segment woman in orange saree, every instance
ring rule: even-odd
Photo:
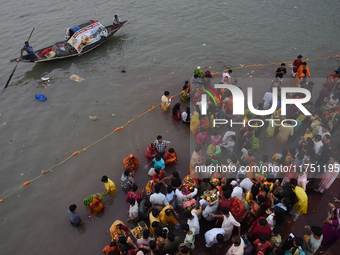
[[[177,163],[178,161],[177,153],[175,152],[173,148],[171,148],[167,151],[166,151],[163,157],[163,161],[164,160],[166,165],[173,165]]]
[[[124,166],[125,170],[134,171],[138,168],[139,164],[139,162],[137,158],[136,158],[134,154],[131,154],[127,156],[123,161]]]

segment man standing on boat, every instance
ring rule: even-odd
[[[21,57],[27,60],[29,60],[33,62],[34,56],[34,51],[31,45],[29,45],[28,41],[25,41],[25,44],[21,50]],[[24,56],[23,57],[23,52],[25,51],[28,53]]]
[[[120,20],[117,15],[115,15],[113,21],[112,30],[119,28],[120,28]]]

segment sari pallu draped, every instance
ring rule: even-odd
[[[135,156],[134,154],[129,154],[123,161],[124,167],[126,170],[133,171],[137,169],[139,165],[139,161],[138,160]],[[132,157],[133,159],[134,157],[134,161],[132,162],[130,162]]]
[[[164,160],[166,165],[173,165],[177,163],[178,161],[177,153],[175,152],[171,153],[168,151],[166,151],[164,155],[163,160]]]
[[[89,205],[90,209],[90,211],[93,215],[97,216],[96,215],[99,213],[103,212],[105,207],[101,202],[101,199],[97,196],[95,197],[94,197]]]
[[[152,160],[158,153],[157,148],[154,146],[152,149],[151,144],[149,144],[147,150],[145,151],[145,155],[148,159]]]

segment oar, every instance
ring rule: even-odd
[[[15,72],[19,62],[20,56],[17,61],[17,63],[14,68],[4,88],[5,89],[7,88],[9,84],[14,73]],[[30,39],[33,32],[35,28],[36,27],[34,27],[31,32],[27,41],[28,43]]]

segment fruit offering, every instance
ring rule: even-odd
[[[190,196],[186,198],[183,198],[182,200],[183,208],[189,211],[191,211],[194,207],[196,200],[194,199]]]
[[[143,231],[148,228],[146,226],[142,227],[143,226],[138,226],[136,227],[131,231],[133,235],[136,239],[138,239],[142,238],[143,234]]]
[[[210,203],[211,202],[215,202],[218,198],[217,190],[207,190],[207,192],[206,190],[202,196],[202,198],[206,200],[206,201]]]
[[[103,197],[104,195],[100,193],[96,193],[98,194],[93,194],[90,196],[84,199],[83,202],[85,206],[89,206],[89,205],[93,199],[93,198],[97,196],[101,199],[99,200],[103,200]]]
[[[210,180],[210,184],[216,187],[216,186],[220,186],[220,184],[221,184],[219,179],[217,178],[211,178]]]

